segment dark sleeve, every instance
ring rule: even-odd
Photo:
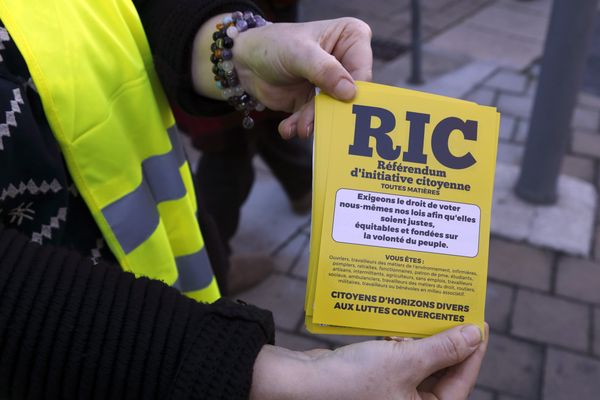
[[[199,96],[193,89],[191,74],[191,54],[192,46],[195,35],[204,22],[212,17],[221,13],[237,11],[252,11],[259,14],[258,8],[250,1],[246,0],[134,0],[143,25],[153,54],[154,62],[157,72],[169,99],[189,114],[196,115],[212,115],[231,112],[232,108],[225,101],[218,101]],[[210,50],[207,49],[206,58],[210,57]]]
[[[273,323],[270,313],[253,307],[221,300],[211,305],[201,304],[187,298],[161,282],[142,278],[138,279],[114,266],[101,264],[93,265],[89,260],[66,250],[35,244],[16,232],[0,230],[0,399],[14,399],[228,399],[248,399],[254,361],[263,344],[273,342]]]

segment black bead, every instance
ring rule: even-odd
[[[246,20],[249,29],[252,28],[256,27],[256,21],[254,17],[251,17],[247,19]]]
[[[231,86],[230,85],[226,79],[220,79],[221,85],[223,88],[227,88]]]
[[[211,45],[211,52],[214,52],[217,48],[217,46],[215,42],[214,41]]]
[[[225,35],[225,33],[221,30],[217,31],[215,31],[212,36],[214,41],[218,40],[219,38],[223,38]]]
[[[234,43],[233,39],[232,39],[227,36],[223,38],[223,44],[224,48],[230,49],[232,48]]]
[[[220,60],[213,54],[211,54],[210,60],[213,64],[217,64]]]
[[[248,115],[244,115],[246,116],[243,119],[242,124],[245,129],[252,129],[254,126],[254,122],[253,118]]]

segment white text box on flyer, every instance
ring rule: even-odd
[[[467,257],[474,257],[478,254],[480,223],[480,209],[476,205],[365,191],[346,189],[339,189],[336,194],[332,237],[336,242],[399,249]]]

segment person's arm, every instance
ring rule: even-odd
[[[138,279],[115,266],[103,264],[93,265],[91,261],[67,250],[38,245],[14,231],[0,231],[0,399],[62,399],[67,398],[90,399],[247,399],[251,385],[253,366],[257,355],[264,345],[273,341],[273,322],[269,312],[223,300],[211,305],[201,304],[187,298],[161,282],[142,278]]]
[[[298,24],[274,24],[249,30],[237,36],[233,49],[234,61],[242,86],[270,109],[294,113],[282,122],[279,129],[282,136],[288,138],[297,134],[304,137],[312,134],[314,115],[314,105],[312,101],[315,85],[340,100],[351,100],[355,94],[354,80],[370,80],[372,73],[372,52],[370,46],[371,31],[367,24],[354,18],[342,18],[334,20],[320,21]],[[260,13],[251,2],[240,0],[135,0],[136,5],[152,50],[155,65],[162,83],[171,100],[189,114],[203,115],[229,112],[233,109],[224,101],[215,86],[210,59],[210,46],[216,23],[222,19],[223,14],[238,10]]]
[[[238,11],[250,11],[260,14],[260,10],[250,0],[133,0],[146,34],[152,53],[155,67],[164,89],[170,100],[188,113],[194,115],[212,115],[232,112],[232,108],[219,97],[217,101],[198,94],[193,88],[191,69],[192,47],[197,31],[210,19],[216,15]],[[210,56],[210,45],[204,58],[208,60]]]
[[[234,39],[233,60],[242,87],[267,107],[273,110],[293,113],[280,124],[279,131],[285,139],[297,135],[308,137],[313,131],[315,85],[338,100],[351,100],[356,95],[355,80],[370,81],[372,76],[372,53],[370,45],[371,31],[368,25],[356,18],[338,18],[340,19],[302,23],[277,23],[247,30]],[[194,43],[191,66],[194,86],[198,94],[213,98],[220,98],[220,93],[215,86],[209,58],[214,26],[222,16],[217,16],[203,25],[198,32]]]
[[[188,399],[315,400],[375,398],[381,400],[424,397],[433,393],[438,398],[465,399],[474,385],[486,347],[476,327],[458,327],[427,339],[405,342],[372,341],[343,347],[334,351],[320,350],[297,352],[266,344],[273,342],[273,323],[269,312],[223,300],[211,305],[197,303],[160,282],[142,278],[138,279],[114,266],[102,264],[95,265],[75,253],[30,242],[28,238],[13,231],[0,231],[0,398],[21,399]]]

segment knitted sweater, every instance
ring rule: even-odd
[[[50,246],[41,246],[12,230],[0,231],[0,398],[15,399],[221,399],[225,400],[248,399],[254,361],[263,344],[273,342],[273,322],[269,312],[223,299],[212,305],[198,303],[183,296],[174,289],[158,281],[136,278],[114,266],[102,263],[94,265],[91,260],[72,252]]]

